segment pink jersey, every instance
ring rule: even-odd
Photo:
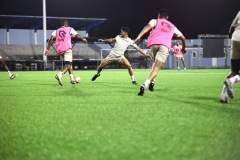
[[[171,41],[174,34],[174,30],[175,26],[169,21],[165,19],[159,19],[158,18],[156,27],[151,31],[147,41],[147,47],[151,47],[153,45],[161,45],[159,44],[166,46],[169,50],[171,47]]]
[[[56,30],[56,49],[58,53],[61,53],[66,51],[72,48],[71,40],[71,36],[70,31],[71,33],[71,27],[62,27]]]
[[[177,46],[176,44],[173,48],[174,52],[174,56],[177,57],[181,57],[182,56],[182,52],[181,49],[182,51],[182,46],[180,45]]]

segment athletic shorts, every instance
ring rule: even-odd
[[[64,61],[68,61],[72,62],[73,57],[72,52],[72,50],[70,49],[68,50],[67,51],[60,54],[62,56],[64,60]]]
[[[183,55],[174,55],[174,57],[179,58],[179,59],[183,57]]]
[[[116,62],[120,63],[122,58],[125,58],[124,55],[120,55],[118,56],[111,54],[109,54],[105,59],[110,63]]]
[[[165,63],[166,60],[169,54],[169,50],[166,46],[162,45],[152,45],[151,48],[153,54],[156,60],[160,61],[161,62]]]
[[[231,41],[231,59],[240,59],[240,41]]]
[[[0,54],[0,59],[2,59],[1,55]]]

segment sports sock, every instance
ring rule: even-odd
[[[132,81],[135,81],[134,75],[132,75],[131,78]]]
[[[154,84],[155,82],[155,78],[150,82]]]
[[[71,82],[72,81],[74,81],[73,74],[69,74]]]
[[[64,75],[64,73],[60,71],[58,74],[58,76],[61,80],[63,73]]]
[[[230,78],[229,79],[229,80],[232,84],[240,81],[240,76],[238,75],[236,75]]]
[[[11,77],[12,75],[10,71],[8,71],[8,76]]]
[[[143,86],[146,88],[149,86],[150,82],[150,80],[148,79],[144,82]]]
[[[225,85],[223,85],[222,93],[220,94],[224,95],[227,95],[227,90]]]

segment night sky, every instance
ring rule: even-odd
[[[60,0],[46,0],[47,10],[47,16],[68,17],[95,18],[108,18],[107,22],[93,29],[90,33],[90,37],[114,37],[119,33],[121,26],[127,26],[131,28],[130,37],[134,39],[145,25],[152,19],[157,17],[157,13],[159,9],[164,8],[168,9],[169,13],[169,20],[176,25],[181,32],[185,35],[187,39],[196,39],[198,34],[227,34],[231,23],[239,10],[240,12],[240,0],[120,0],[66,0],[68,1]],[[1,4],[0,15],[29,15],[42,16],[42,0],[2,0]]]

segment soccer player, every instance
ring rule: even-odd
[[[222,92],[220,96],[220,102],[223,103],[228,103],[228,97],[233,98],[234,98],[233,85],[235,83],[240,82],[240,78],[239,74],[240,68],[240,10],[237,15],[233,21],[230,28],[229,32],[229,36],[231,39],[231,71],[230,73],[225,80],[224,83]]]
[[[178,70],[179,71],[180,71],[179,60],[181,60],[183,64],[184,68],[184,71],[186,71],[186,66],[182,52],[182,44],[181,46],[179,42],[177,42],[176,45],[175,44],[173,48],[174,54],[175,59],[176,57],[176,62]]]
[[[153,19],[145,26],[136,39],[135,42],[138,42],[144,34],[146,34],[150,29],[151,31],[147,41],[147,46],[151,48],[152,51],[155,58],[155,61],[153,65],[152,70],[146,81],[141,85],[140,90],[138,94],[139,96],[143,96],[145,89],[149,86],[149,91],[154,91],[154,80],[160,68],[162,67],[166,60],[169,54],[169,51],[171,47],[171,43],[173,35],[181,39],[183,45],[181,49],[183,53],[186,53],[185,46],[186,43],[185,38],[181,32],[169,21],[168,20],[168,11],[165,9],[161,9],[158,14],[158,19]]]
[[[16,75],[11,73],[7,65],[6,64],[6,63],[0,55],[0,63],[5,69],[8,73],[8,75],[11,80],[15,78],[16,76]]]
[[[56,39],[56,49],[59,55],[63,57],[64,59],[64,66],[62,69],[55,77],[58,81],[59,85],[63,86],[62,81],[62,77],[68,70],[70,78],[70,83],[75,84],[75,81],[73,76],[72,61],[73,57],[72,54],[72,50],[71,37],[74,37],[79,39],[84,42],[87,42],[87,40],[79,35],[74,29],[69,26],[68,25],[68,20],[66,19],[62,19],[60,22],[61,27],[53,32],[50,39],[48,43],[47,49],[45,52],[46,57],[49,53],[49,49],[55,37]]]
[[[114,62],[117,62],[127,67],[128,71],[132,81],[132,84],[137,84],[135,80],[133,70],[131,65],[129,61],[125,58],[124,53],[127,49],[129,46],[133,46],[136,50],[148,58],[152,58],[151,56],[147,54],[140,48],[134,43],[134,41],[129,38],[128,35],[130,31],[131,30],[127,27],[122,27],[121,30],[120,35],[116,36],[115,38],[105,39],[99,39],[100,42],[106,42],[110,43],[115,42],[115,46],[112,49],[109,55],[102,61],[97,70],[97,73],[92,77],[92,81],[95,81],[98,76],[99,78],[101,72],[103,68],[110,64]]]

